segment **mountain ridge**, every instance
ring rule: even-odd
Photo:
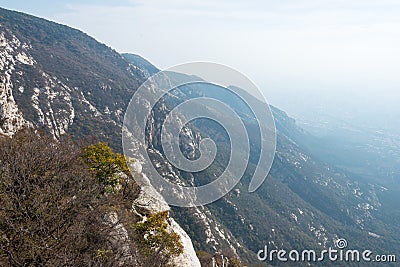
[[[254,162],[250,163],[249,171],[234,190],[218,201],[209,205],[190,209],[172,208],[172,216],[190,236],[197,251],[203,250],[210,254],[221,253],[239,257],[252,264],[259,264],[256,255],[257,251],[267,244],[275,248],[307,248],[322,249],[330,246],[335,247],[337,238],[355,238],[350,241],[352,247],[362,248],[368,241],[376,253],[400,249],[400,242],[395,229],[377,217],[382,204],[380,198],[386,192],[375,184],[362,183],[336,168],[308,154],[304,138],[313,139],[284,112],[272,107],[278,134],[278,146],[275,160],[269,176],[263,186],[253,194],[246,192]],[[120,152],[123,115],[130,99],[136,90],[157,68],[147,61],[135,55],[130,63],[127,54],[122,55],[78,30],[20,13],[0,9],[0,32],[1,36],[0,57],[1,86],[0,91],[0,133],[11,135],[26,125],[45,129],[56,138],[67,133],[78,139],[93,136],[108,143]],[[147,144],[152,150],[152,157],[165,171],[164,175],[189,183],[193,180],[207,181],[223,167],[223,162],[215,164],[215,169],[196,174],[187,174],[173,168],[167,161],[157,143],[160,126],[157,120],[150,130],[152,134]],[[219,128],[209,123],[198,123],[187,127],[187,134],[183,138],[187,148],[197,150],[201,135],[219,135]],[[196,91],[180,92],[179,97],[183,100],[195,95]],[[163,106],[157,110],[159,117],[165,116],[171,107]],[[221,139],[221,146],[226,148],[226,141]],[[222,157],[226,157],[228,153],[222,152]]]

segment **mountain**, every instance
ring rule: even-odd
[[[118,147],[119,143],[113,141],[118,139],[110,136],[120,136],[123,113],[128,100],[136,89],[145,79],[145,71],[126,61],[122,56],[112,49],[81,32],[71,28],[21,13],[13,12],[1,9],[1,64],[3,93],[1,98],[3,111],[2,117],[3,123],[2,131],[6,134],[12,134],[22,125],[31,122],[37,127],[44,128],[50,131],[55,137],[67,132],[77,137],[86,136],[97,132],[96,136]]]
[[[328,247],[335,247],[337,239],[346,238],[351,248],[364,250],[368,249],[376,253],[400,254],[400,241],[397,209],[391,218],[387,212],[391,207],[388,200],[394,192],[376,182],[365,181],[348,170],[344,170],[322,156],[315,138],[297,125],[295,120],[279,109],[271,107],[277,130],[277,146],[276,155],[270,174],[262,186],[254,193],[248,193],[249,179],[258,159],[257,154],[259,144],[255,142],[249,166],[241,182],[225,197],[209,205],[193,208],[182,208],[172,207],[170,214],[188,234],[204,265],[209,266],[212,256],[223,254],[231,259],[238,258],[250,264],[265,264],[257,260],[257,252],[266,245],[276,249],[315,249],[319,251]],[[116,150],[121,152],[122,123],[125,111],[133,94],[148,77],[159,70],[139,55],[126,54],[122,55],[80,31],[52,22],[21,13],[0,9],[0,133],[11,136],[24,126],[42,128],[56,138],[67,133],[77,139],[93,137],[107,142]],[[202,120],[187,125],[181,139],[187,156],[195,155],[201,140],[206,137],[216,138],[219,149],[218,160],[209,168],[199,173],[187,173],[173,167],[166,158],[159,141],[161,122],[173,107],[186,100],[201,94],[209,94],[219,97],[233,107],[238,103],[228,95],[218,94],[200,86],[189,86],[181,89],[156,108],[148,131],[149,135],[145,145],[154,164],[164,176],[186,184],[206,183],[223,170],[229,157],[229,141],[220,127],[208,121]],[[241,110],[241,117],[247,127],[252,127],[251,116],[246,110]],[[188,76],[177,74],[172,79],[191,80]],[[323,262],[322,266],[333,266],[341,263]],[[309,263],[297,263],[293,266],[305,266]],[[269,264],[280,266],[278,261]],[[359,262],[351,265],[359,267]]]
[[[207,251],[222,251],[228,255],[238,255],[247,262],[257,264],[256,252],[266,244],[277,249],[296,249],[313,248],[317,250],[335,246],[336,241],[341,238],[348,239],[352,248],[365,249],[365,243],[378,253],[396,252],[399,248],[398,229],[394,219],[382,215],[382,211],[391,206],[391,202],[382,201],[395,191],[389,190],[380,184],[366,180],[316,158],[308,151],[318,151],[317,143],[311,135],[296,125],[295,120],[289,117],[281,110],[271,107],[274,115],[278,141],[275,160],[269,176],[260,189],[253,194],[247,191],[251,174],[257,161],[257,147],[253,151],[249,168],[242,181],[234,190],[222,199],[203,207],[183,209],[173,208],[175,218],[193,238],[196,248]],[[214,176],[218,176],[225,167],[229,154],[229,138],[221,132],[219,126],[207,121],[194,122],[182,132],[192,132],[186,135],[189,141],[181,146],[197,149],[202,137],[210,137],[218,143],[218,149],[222,151],[209,169],[196,173],[186,173],[175,169],[162,157],[163,149],[160,142],[161,122],[153,119],[152,138],[146,145],[152,149],[154,165],[160,166],[159,171],[163,176],[198,185],[208,183]],[[166,100],[167,104],[154,117],[161,118],[177,105],[197,94],[201,96],[213,96],[222,101],[226,99],[229,106],[242,112],[240,116],[246,120],[251,121],[251,115],[228,94],[221,91],[216,94],[214,88],[194,85],[188,85],[171,94],[179,95],[180,99]],[[191,77],[178,76],[179,80],[190,81]],[[198,109],[201,115],[201,108],[193,105],[192,109]],[[248,132],[252,132],[251,123],[249,123]],[[194,151],[185,153],[189,158]],[[324,266],[329,266],[329,262],[323,262]],[[259,108],[256,103],[252,107]]]
[[[161,70],[158,69],[147,60],[142,57],[138,55],[128,53],[124,53],[122,54],[121,54],[126,60],[130,62],[135,66],[139,67],[142,70],[146,70],[148,75],[150,76],[155,74]]]
[[[21,13],[0,9],[0,74],[1,80],[0,89],[0,134],[11,136],[25,126],[43,129],[57,139],[66,134],[73,136],[76,140],[86,137],[105,141],[115,148],[121,150],[121,134],[123,111],[133,93],[146,76],[147,71],[129,63],[119,54],[110,48],[79,31],[71,28]],[[169,217],[167,230],[178,233],[183,245],[183,253],[172,260],[175,265],[200,266],[189,237],[173,219]],[[160,200],[151,206],[142,205],[148,197],[146,192],[142,192],[133,204],[132,212],[141,216],[170,210],[168,205]],[[117,216],[111,214],[109,220],[116,228],[114,235],[126,232],[127,225],[120,225]],[[127,245],[126,238],[115,242],[123,244],[123,251]],[[144,175],[139,172],[135,175]]]

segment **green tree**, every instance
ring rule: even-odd
[[[104,142],[99,142],[99,143],[91,145],[84,149],[84,157],[90,169],[94,174],[98,181],[106,187],[106,189],[110,189],[114,190],[121,182],[121,172],[129,176],[129,169],[126,163],[126,159],[123,155],[113,152],[111,148]]]
[[[119,251],[121,242],[115,242],[117,230],[120,224],[129,225],[138,219],[131,213],[132,202],[137,196],[137,186],[133,181],[123,183],[120,190],[113,194],[104,194],[104,187],[95,176],[93,166],[90,167],[85,163],[89,160],[82,157],[82,149],[71,140],[67,138],[57,141],[51,137],[33,130],[21,130],[13,138],[0,136],[0,266],[116,266],[124,262],[125,266],[133,266]],[[118,223],[114,225],[105,224],[104,217],[111,212],[118,212]],[[113,157],[109,149],[102,145],[102,149],[96,150],[97,155],[96,159]],[[121,162],[121,156],[115,156],[113,162]],[[113,170],[125,170],[121,164]],[[133,240],[133,229],[129,233],[129,240]],[[132,255],[137,257],[131,248]]]
[[[169,266],[171,256],[177,256],[183,252],[183,245],[178,234],[169,230],[167,221],[168,217],[168,211],[150,214],[146,221],[137,223],[133,225],[134,230],[139,238],[139,242],[141,246],[141,252],[146,256],[144,265],[157,267],[158,266]]]

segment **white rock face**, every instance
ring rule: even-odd
[[[11,80],[11,75],[15,69],[15,65],[21,63],[33,64],[34,63],[33,59],[28,56],[24,53],[23,54],[19,53],[15,55],[16,51],[20,48],[21,42],[13,35],[7,40],[5,32],[1,32],[0,35],[0,134],[8,135],[12,135],[25,125],[29,125],[28,124],[23,117],[15,100],[13,94],[13,84]]]
[[[184,253],[173,259],[174,266],[191,267],[201,267],[201,265],[194,249],[192,242],[190,238],[187,234],[173,218],[170,218],[170,226],[172,230],[180,236],[184,249]]]
[[[27,125],[27,123],[23,117],[14,99],[12,91],[13,86],[10,80],[10,76],[7,72],[6,75],[0,78],[0,134],[8,135],[12,135],[20,129],[25,125]]]
[[[24,52],[21,52],[17,54],[16,59],[21,63],[27,65],[33,65],[35,63],[33,59]]]
[[[24,68],[37,68],[37,64],[33,57],[30,55],[31,45],[22,42],[10,31],[6,29],[0,33],[0,134],[12,135],[24,126],[33,126],[32,122],[28,122],[23,116],[23,114],[14,98],[13,94],[30,94],[32,108],[33,108],[37,126],[43,126],[49,130],[55,138],[67,132],[68,127],[72,124],[75,117],[75,112],[71,98],[71,89],[56,77],[39,70],[40,76],[38,77],[43,87],[37,88],[30,88],[30,90],[22,86],[18,86],[19,77],[24,76]],[[18,87],[14,89],[16,83]]]
[[[44,72],[40,72],[45,86],[41,88],[34,88],[34,92],[31,98],[32,106],[37,113],[39,124],[49,129],[53,136],[58,137],[66,133],[69,126],[72,125],[75,117],[75,111],[73,106],[70,92],[72,91],[68,86],[59,81],[57,77],[50,76]]]
[[[141,191],[138,198],[133,202],[133,208],[138,207],[145,208],[153,213],[165,211],[169,211],[170,209],[169,205],[165,201],[159,193],[152,187],[148,178],[142,173],[137,172],[135,175],[140,175],[140,178],[143,184],[141,186]],[[173,218],[169,218],[169,231],[173,231],[179,235],[184,248],[182,254],[172,260],[174,266],[181,267],[201,267],[199,259],[198,259],[191,240],[187,234]],[[137,171],[142,169],[139,162],[135,161],[135,165],[133,169]]]
[[[140,178],[142,182],[140,186],[141,190],[137,199],[136,198],[133,204],[134,206],[138,206],[144,208],[148,210],[152,213],[155,213],[163,211],[169,211],[170,209],[169,205],[164,201],[163,202],[163,197],[152,187],[149,180],[144,174],[140,173],[139,173],[135,175],[137,175],[141,176]]]
[[[123,224],[119,220],[118,216],[116,212],[109,212],[104,217],[104,223],[110,227],[111,227],[110,237],[111,237],[110,241],[113,245],[118,246],[118,253],[119,265],[121,266],[127,262],[131,262],[134,258],[130,251],[130,243],[131,241],[129,237],[128,232]]]

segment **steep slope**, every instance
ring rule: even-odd
[[[250,176],[257,161],[257,144],[254,149],[250,167],[242,182],[229,194],[220,200],[205,207],[188,209],[174,208],[174,215],[187,232],[194,238],[196,247],[209,252],[222,251],[228,255],[238,255],[249,262],[257,263],[256,252],[267,244],[277,249],[313,249],[320,251],[329,247],[335,247],[338,238],[347,238],[352,248],[365,249],[365,244],[369,243],[368,248],[377,253],[397,252],[399,247],[399,238],[396,225],[390,220],[383,220],[378,216],[382,205],[380,198],[386,189],[379,185],[356,179],[349,174],[312,156],[304,149],[306,141],[314,138],[297,126],[294,120],[278,109],[272,108],[278,133],[278,143],[275,161],[268,179],[256,193],[249,194],[247,190]],[[217,93],[212,89],[202,86],[190,85],[181,88],[172,95],[179,95],[179,100],[166,98],[166,104],[156,110],[151,128],[152,137],[147,145],[152,159],[164,177],[170,177],[188,184],[203,184],[211,181],[212,177],[218,176],[224,168],[229,155],[229,139],[219,126],[207,121],[194,122],[190,125],[185,127],[183,141],[182,147],[191,147],[191,151],[185,151],[188,158],[197,150],[201,138],[210,137],[218,142],[221,151],[212,167],[197,173],[186,173],[173,168],[163,156],[160,134],[163,117],[174,107],[186,99],[198,96],[212,96],[226,103],[239,112],[245,121],[252,117],[228,94],[221,91]],[[178,79],[189,80],[192,78],[175,75]],[[248,131],[253,133],[251,123],[248,123]],[[201,108],[193,105],[193,109],[198,109],[201,115]],[[328,266],[335,263],[323,262]],[[255,103],[253,107],[262,108]]]
[[[44,129],[56,138],[64,134],[70,134],[76,139],[93,137],[97,139],[106,141],[115,148],[120,150],[121,142],[121,129],[124,110],[131,96],[148,74],[147,70],[128,62],[118,53],[83,33],[74,29],[25,14],[6,10],[0,9],[0,134],[12,135],[25,126],[40,128]],[[200,266],[190,239],[178,224],[171,218],[169,229],[178,233],[184,244],[184,253],[174,260],[176,264],[186,266]],[[150,209],[145,212],[156,212],[168,210],[168,206],[164,203],[156,206],[158,209]],[[111,222],[116,219],[110,218]]]
[[[196,250],[204,250],[213,255],[218,251],[231,258],[239,256],[245,261],[259,264],[255,253],[269,243],[273,248],[304,249],[334,247],[338,238],[347,238],[352,248],[366,249],[365,244],[369,243],[368,248],[376,253],[400,253],[400,240],[397,227],[376,217],[381,207],[380,197],[386,194],[384,189],[375,184],[368,184],[354,179],[348,174],[315,158],[308,152],[311,148],[302,141],[314,138],[296,126],[294,120],[278,109],[273,108],[278,134],[278,144],[276,156],[270,175],[261,188],[254,193],[247,192],[249,178],[258,157],[253,158],[244,178],[233,191],[218,201],[206,206],[188,209],[172,208],[173,216],[192,239]],[[20,13],[0,9],[0,133],[11,135],[26,124],[45,129],[56,137],[66,133],[78,138],[92,136],[108,142],[117,150],[121,151],[121,130],[124,113],[131,97],[140,84],[158,69],[136,55],[121,55],[78,30]],[[173,168],[165,158],[159,143],[160,121],[169,111],[173,105],[197,95],[200,88],[190,88],[189,92],[183,90],[155,110],[153,123],[149,126],[149,135],[147,146],[154,163],[165,177],[188,184],[207,182],[224,168],[229,150],[228,140],[219,127],[206,121],[200,121],[187,126],[183,135],[183,145],[188,155],[195,152],[202,137],[216,137],[222,149],[219,159],[212,168],[196,174],[186,173]],[[230,96],[220,95],[227,102],[233,101]],[[252,116],[242,111],[243,120]],[[175,79],[191,79],[178,74]],[[257,152],[257,143],[252,148]]]
[[[1,86],[7,90],[1,95],[4,111],[1,119],[5,121],[2,127],[3,132],[11,134],[27,121],[32,122],[35,126],[46,128],[55,136],[68,132],[78,137],[93,134],[95,129],[101,129],[96,136],[111,143],[116,147],[121,146],[110,136],[120,136],[120,127],[126,103],[136,89],[146,76],[146,70],[129,63],[119,54],[110,48],[79,31],[68,27],[20,13],[0,9],[1,77]]]

